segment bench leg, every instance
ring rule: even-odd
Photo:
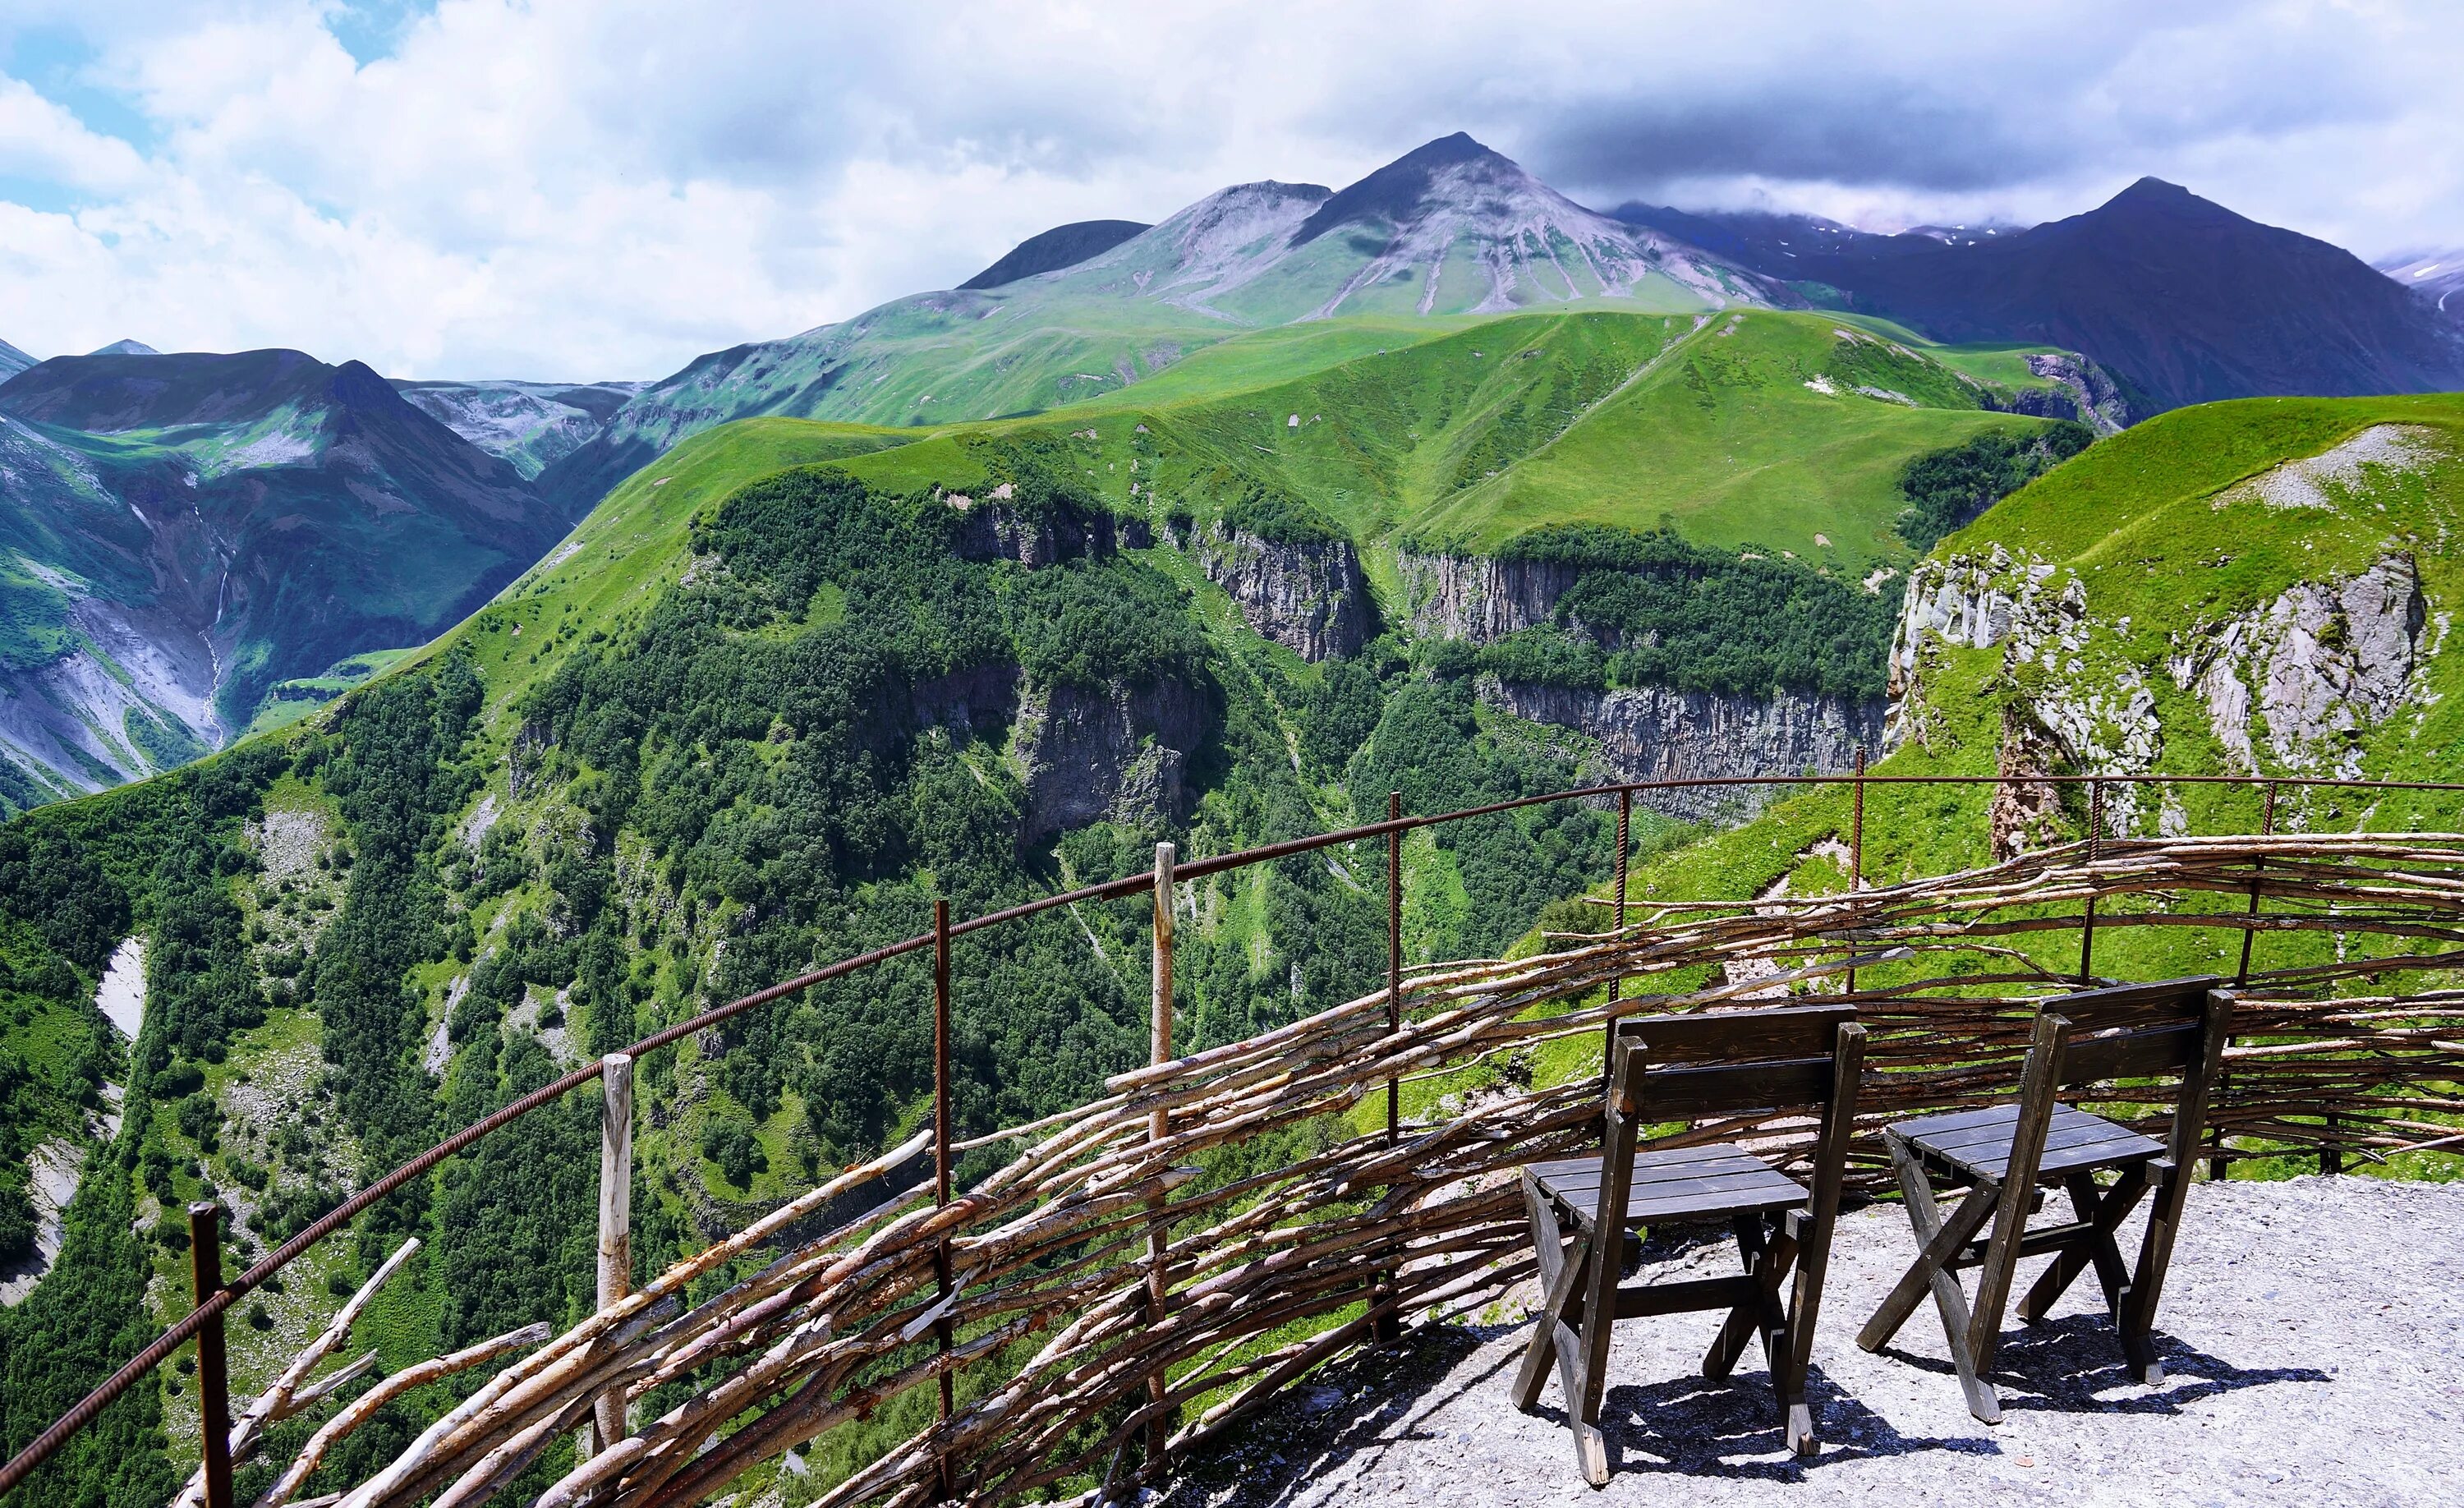
[[[1972,1415],[1986,1424],[1999,1424],[2001,1417],[1997,1394],[1977,1371],[1967,1343],[1971,1318],[1965,1293],[1945,1262],[1926,1260],[1929,1251],[1919,1258],[1929,1271],[1929,1286],[1943,1323],[1950,1354]],[[1944,1223],[1921,1161],[1899,1137],[1884,1133],[1920,1247],[1930,1249],[1944,1233]],[[1956,1215],[1959,1224],[1972,1233],[1999,1201],[1995,1191],[1980,1186],[1968,1194]],[[1871,1338],[1877,1325],[1870,1323],[1859,1341],[1867,1350],[1878,1350],[1897,1327],[1895,1323],[1878,1338]],[[1964,1236],[1949,1245],[1952,1252],[1965,1243]]]
[[[1563,1322],[1579,1313],[1579,1298],[1588,1268],[1590,1242],[1585,1236],[1567,1241],[1547,1198],[1539,1193],[1527,1175],[1523,1189],[1544,1293],[1533,1332],[1515,1386],[1513,1400],[1518,1410],[1528,1413],[1535,1409],[1558,1346],[1558,1331]],[[1570,1413],[1579,1399],[1569,1393]]]
[[[2074,1174],[2065,1183],[2077,1219],[2093,1227],[2093,1231],[2056,1254],[2053,1261],[2033,1285],[2020,1305],[2020,1316],[2026,1323],[2039,1323],[2076,1278],[2093,1264],[2110,1315],[2119,1321],[2128,1279],[2113,1234],[2145,1190],[2145,1169],[2135,1167],[2125,1169],[2111,1191],[2100,1191],[2090,1174]]]
[[[2138,1261],[2121,1306],[2119,1327],[2125,1357],[2132,1372],[2146,1386],[2158,1386],[2165,1380],[2161,1363],[2157,1360],[2151,1339],[2152,1322],[2162,1290],[2181,1213],[2188,1173],[2183,1167],[2171,1166],[2161,1169],[2158,1194],[2148,1219]]]

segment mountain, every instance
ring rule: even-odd
[[[2428,317],[2420,304],[2351,254],[2322,241],[2253,222],[2175,186],[2144,178],[2094,211],[2011,233],[1870,235],[1798,216],[1680,214],[1635,206],[1619,212],[1636,223],[1701,235],[1705,223],[1726,229],[1725,253],[1813,298],[1888,316],[1941,340],[2038,340],[2086,353],[2143,397],[2142,410],[2246,396],[2423,391],[2464,385],[2464,341]]]
[[[129,356],[157,356],[162,354],[151,347],[131,339],[124,339],[100,347],[87,355],[94,357]]]
[[[2464,323],[2464,297],[2454,296],[2464,293],[2464,249],[2405,253],[2373,263],[2379,270],[2450,318]]]
[[[525,479],[534,478],[546,467],[583,445],[643,384],[638,382],[546,383],[500,380],[468,382],[395,380],[392,384],[413,404],[477,447],[510,463]]]
[[[2464,526],[2464,394],[2237,401],[2170,411],[2137,426],[2026,487],[1939,545],[1912,571],[1893,639],[1890,729],[1881,775],[2102,774],[2337,776],[2427,781],[2464,779],[2464,645],[2443,627],[2464,609],[2464,592],[2443,542]],[[1867,803],[1863,850],[1868,875],[1947,873],[2083,833],[2085,801],[2046,786],[2000,800],[1985,791],[1876,787]],[[1636,893],[1686,899],[1837,890],[1842,876],[1821,854],[1850,820],[1847,791],[1801,797],[1635,876]],[[2131,787],[2105,788],[2109,836],[2255,831],[2259,802],[2246,786]],[[2453,791],[2390,792],[2364,803],[2285,787],[2277,820],[2314,830],[2450,831],[2460,819]],[[2117,976],[2152,979],[2233,968],[2233,951],[2213,937],[2151,928],[2118,943]]]
[[[990,289],[1075,265],[1100,253],[1151,228],[1147,223],[1120,220],[1094,220],[1065,224],[1028,238],[979,273],[957,286],[963,290]]]
[[[690,434],[730,419],[764,413],[881,425],[934,424],[1043,410],[1133,385],[1242,331],[1338,318],[1397,322],[1386,342],[1432,318],[1604,300],[1606,307],[1687,314],[1736,303],[1796,302],[1780,285],[1651,229],[1625,225],[1573,204],[1465,135],[1433,141],[1344,189],[1267,182],[1230,186],[1083,261],[998,285],[911,295],[835,325],[704,356],[633,398],[596,437],[541,473],[540,488],[559,507],[587,508],[620,480]]]
[[[35,359],[6,341],[0,339],[0,381],[36,363]]]
[[[357,361],[332,367],[293,350],[264,350],[230,355],[58,357],[0,382],[0,801],[13,807],[151,774],[220,746],[259,718],[311,708],[331,690],[294,683],[367,652],[421,643],[479,604],[565,531],[511,466],[465,442]]]

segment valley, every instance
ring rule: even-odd
[[[2452,394],[2194,400],[2202,384],[2311,381],[2241,360],[2130,377],[2033,316],[1962,323],[1914,300],[1835,298],[1768,269],[1769,241],[1596,215],[1463,136],[1436,141],[1350,186],[1239,185],[1161,221],[1063,226],[969,281],[791,338],[712,353],[660,382],[395,382],[294,352],[55,358],[0,381],[0,1260],[18,1264],[0,1335],[0,1430],[17,1446],[182,1305],[186,1200],[224,1200],[241,1257],[258,1257],[408,1155],[595,1056],[757,988],[927,929],[935,899],[962,917],[1147,868],[1161,839],[1197,857],[1407,812],[1435,813],[1603,781],[1846,770],[2111,777],[2110,836],[2251,826],[2247,788],[2121,785],[2147,774],[2457,775],[2450,536],[2464,514],[2464,401]],[[633,1260],[651,1272],[913,1132],[930,1111],[932,979],[914,955],[709,1030],[643,1070]],[[598,1106],[577,1096],[413,1184],[242,1318],[233,1384],[246,1394],[407,1235],[426,1246],[363,1322],[381,1374],[537,1319],[564,1324],[591,1308]],[[1085,1102],[1147,1055],[1148,902],[1075,906],[955,948],[957,1122],[973,1138]],[[1188,885],[1175,986],[1185,1052],[1237,1040],[1353,997],[1385,978],[1385,851],[1365,844]],[[1617,841],[1611,812],[1571,805],[1482,816],[1401,845],[1404,963],[1510,955],[1592,927]],[[1748,789],[1639,797],[1632,846],[1639,898],[1751,900],[1840,887],[1847,796]],[[1934,874],[2076,837],[2089,820],[2074,786],[1880,794],[1863,829],[1868,878]],[[172,1373],[47,1469],[60,1491],[159,1501],[195,1450],[195,1395]],[[2295,794],[2287,822],[2453,826],[2450,798]],[[390,1405],[340,1474],[416,1435],[442,1405]],[[2118,969],[2207,966],[2151,932],[2115,943]],[[838,1436],[836,1471],[913,1421],[881,1420]]]

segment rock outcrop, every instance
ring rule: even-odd
[[[1026,686],[1020,696],[1013,747],[1026,798],[1023,840],[1038,843],[1067,829],[1107,818],[1155,831],[1179,823],[1189,816],[1191,796],[1184,779],[1188,761],[1216,723],[1218,711],[1206,690],[1166,677],[1141,687]]]
[[[2167,740],[2151,678],[2162,676],[2198,696],[2228,764],[2238,771],[2362,776],[2362,738],[2410,702],[2428,610],[2413,556],[2391,549],[2365,570],[2344,579],[2298,582],[2262,606],[2173,635],[2161,667],[2133,659],[2127,617],[2106,624],[2093,615],[2086,583],[2077,573],[1994,545],[1979,553],[1920,562],[1912,573],[1892,651],[1887,746],[1925,740],[1928,715],[1923,684],[1929,656],[1943,646],[2000,650],[2007,696],[1996,765],[2006,776],[2075,772],[2126,776],[2154,771]],[[2057,823],[2050,786],[2009,788],[1994,806],[1994,849],[2005,856],[2050,839]],[[2145,830],[2150,810],[2159,834],[2182,830],[2186,818],[2176,794],[2117,783],[2105,791],[2106,830],[2117,837]]]
[[[2413,556],[2391,551],[2364,572],[2340,582],[2299,582],[2262,608],[2197,630],[2167,666],[2178,687],[2196,689],[2206,706],[2211,730],[2238,768],[2255,772],[2261,763],[2255,739],[2263,736],[2271,764],[2292,771],[2357,776],[2362,773],[2358,735],[2388,719],[2407,699],[2429,611]]]
[[[944,493],[945,504],[964,515],[952,544],[957,554],[970,560],[1007,559],[1033,570],[1070,559],[1108,557],[1123,547],[1143,547],[1152,543],[1152,532],[1143,520],[1118,517],[1108,512],[1051,503],[1028,515],[1010,505],[1013,485],[1003,482],[980,499],[962,493]]]
[[[1251,628],[1313,663],[1355,654],[1375,631],[1375,607],[1354,546],[1346,538],[1285,543],[1230,528],[1220,522],[1182,534],[1177,541],[1193,555],[1207,577],[1227,591]]]
[[[1478,692],[1489,706],[1524,719],[1575,730],[1597,743],[1595,763],[1583,773],[1587,779],[1644,780],[1807,772],[1833,773],[1853,769],[1859,748],[1879,743],[1884,708],[1879,703],[1857,703],[1835,697],[1786,694],[1769,698],[1684,690],[1655,686],[1600,692],[1507,682],[1484,675]],[[1780,793],[1782,788],[1707,787],[1641,795],[1637,798],[1670,815],[1700,820],[1752,812]]]
[[[2062,353],[2030,354],[2024,358],[2033,375],[2061,383],[2069,400],[2069,412],[2055,412],[2050,404],[2033,408],[2025,395],[2013,405],[2013,411],[2038,414],[2043,417],[2071,418],[2091,426],[2101,436],[2117,433],[2134,421],[2126,400],[2111,376],[2097,362]],[[2049,399],[2057,396],[2040,390],[2032,390]]]
[[[1405,610],[1417,633],[1484,643],[1549,622],[1556,603],[1578,580],[1585,567],[1553,561],[1405,553],[1397,559],[1406,596]]]

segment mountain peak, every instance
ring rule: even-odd
[[[162,354],[155,349],[132,339],[122,339],[87,354],[96,357],[118,356],[157,356]]]
[[[1064,224],[1028,238],[979,273],[957,286],[960,290],[988,290],[1038,274],[1070,267],[1098,255],[1151,228],[1147,223],[1123,220],[1093,220]]]
[[[1511,181],[1531,182],[1521,166],[1463,132],[1430,141],[1331,195],[1302,226],[1290,243],[1297,248],[1341,224],[1380,219],[1398,225],[1419,217],[1439,176],[1447,169],[1486,169],[1486,175]]]

